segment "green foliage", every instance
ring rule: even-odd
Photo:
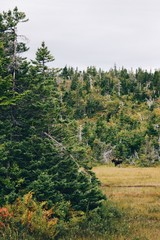
[[[25,13],[19,12],[16,7],[13,11],[3,12],[0,16],[0,134],[0,206],[13,202],[19,197],[33,190],[36,201],[42,202],[46,201],[49,207],[57,206],[57,215],[63,224],[58,227],[66,230],[64,221],[73,222],[79,229],[83,230],[83,225],[77,225],[77,220],[82,212],[89,212],[85,220],[89,230],[89,237],[95,231],[97,224],[102,231],[105,217],[109,221],[109,212],[105,213],[102,204],[105,198],[99,187],[100,184],[91,170],[91,166],[98,162],[105,161],[120,160],[127,164],[135,164],[143,166],[149,166],[160,163],[160,148],[159,144],[160,128],[159,96],[160,92],[160,72],[149,73],[138,68],[135,73],[122,68],[117,71],[116,67],[105,72],[92,66],[83,72],[66,67],[61,70],[50,69],[47,64],[54,60],[44,41],[37,50],[35,60],[29,62],[19,55],[27,50],[25,43],[18,40],[17,30],[19,23],[27,21]],[[39,219],[37,214],[39,210],[42,216],[42,209],[35,208],[35,219]],[[26,238],[32,239],[32,235],[26,233]],[[110,230],[112,226],[111,222],[106,223]],[[8,228],[6,234],[10,234],[12,229]],[[12,236],[17,236],[15,231]]]
[[[107,202],[102,206],[94,210],[89,212],[84,218],[83,216],[83,221],[81,221],[70,229],[68,229],[64,234],[63,232],[59,234],[59,239],[66,239],[66,235],[69,239],[116,239],[116,238],[121,232],[123,228],[121,225],[120,221],[122,216],[122,213],[116,208],[108,202]]]
[[[29,193],[20,198],[17,199],[13,204],[0,208],[0,237],[2,240],[6,239],[17,240],[33,239],[40,240],[44,239],[48,240],[59,239],[76,239],[83,238],[88,239],[93,238],[101,238],[101,237],[109,239],[113,236],[118,236],[116,235],[121,232],[117,229],[121,226],[120,221],[122,216],[121,212],[108,202],[106,202],[100,207],[88,212],[78,211],[73,210],[69,202],[60,202],[53,205],[52,208],[48,208],[47,203],[45,202],[38,202],[33,198],[34,194],[30,191]]]
[[[154,89],[159,89],[160,79],[157,71],[154,73],[149,73],[140,69],[136,70],[136,72],[129,71],[123,68],[119,70],[115,68],[105,72],[101,70],[98,71],[91,67],[81,73],[76,73],[72,75],[71,86],[68,91],[67,98],[64,99],[66,103],[66,107],[71,107],[75,113],[74,117],[82,126],[82,140],[81,144],[86,143],[90,149],[90,153],[91,159],[96,159],[99,161],[111,161],[112,159],[123,160],[124,163],[129,164],[141,164],[146,159],[148,165],[158,164],[160,159],[159,144],[159,106],[159,91]],[[145,138],[148,134],[152,147],[148,148],[145,142]],[[104,156],[106,152],[111,152],[110,156],[105,160]]]
[[[37,74],[39,71],[43,73],[43,77],[44,76],[46,71],[48,68],[46,64],[50,62],[54,61],[54,57],[50,54],[50,52],[45,44],[45,42],[43,41],[40,48],[39,47],[36,53],[36,57],[35,61],[32,61],[32,63],[36,65]]]
[[[3,76],[0,83],[3,89],[0,97],[3,101],[0,118],[2,131],[2,136],[0,140],[1,151],[0,170],[2,174],[0,178],[2,189],[0,197],[0,204],[13,202],[17,197],[31,191],[35,191],[35,196],[38,201],[47,201],[50,206],[61,201],[70,202],[73,209],[86,211],[100,206],[105,197],[99,188],[99,183],[92,172],[88,170],[83,161],[80,163],[80,157],[85,157],[83,147],[76,152],[75,147],[71,147],[71,142],[68,143],[68,137],[74,136],[72,128],[69,128],[65,121],[66,116],[60,112],[64,110],[62,95],[63,93],[59,90],[54,77],[54,72],[47,67],[47,63],[54,60],[54,59],[43,41],[41,47],[37,49],[35,61],[32,61],[32,65],[21,58],[21,64],[14,66],[11,76],[10,71],[6,74],[8,82]],[[17,63],[17,42],[16,28],[18,23],[25,20],[25,14],[20,13],[16,7],[14,10],[2,14],[2,18],[5,22],[2,21],[2,25],[6,23],[11,24],[15,33],[13,41],[14,52],[10,53],[14,55],[14,63]],[[2,52],[1,60],[5,59]],[[84,94],[78,92],[80,97]],[[5,31],[1,36],[5,36]],[[78,137],[76,143],[78,147]],[[13,100],[10,100],[10,94]]]

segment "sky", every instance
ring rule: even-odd
[[[89,66],[93,66],[107,70],[111,68],[115,65],[119,68],[124,67],[128,69],[135,69],[139,67],[149,70],[160,69],[160,0],[0,0],[0,12],[12,10],[16,5],[20,11],[25,12],[29,21],[18,26],[19,34],[27,36],[27,45],[30,48],[26,56],[30,59],[34,59],[37,48],[40,47],[42,41],[44,41],[55,58],[53,63],[53,67],[64,67],[65,65],[85,69]]]

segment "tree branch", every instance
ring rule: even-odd
[[[81,167],[77,161],[75,159],[72,154],[69,153],[67,149],[63,144],[59,142],[53,137],[49,134],[45,132],[44,133],[45,135],[53,141],[51,142],[54,142],[56,146],[61,148],[61,151],[64,151],[69,154],[69,155],[74,162],[78,168],[78,171],[81,172],[85,173],[86,175],[90,177],[90,181],[91,179],[91,175],[86,171],[84,167]]]

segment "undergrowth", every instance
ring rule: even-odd
[[[62,240],[68,239],[72,240],[77,239],[116,239],[113,237],[120,234],[120,229],[123,229],[121,224],[122,214],[119,210],[108,201],[105,201],[102,206],[95,209],[91,211],[86,212],[78,211],[74,211],[69,204],[58,209],[58,206],[54,206],[50,209],[47,209],[47,206],[45,202],[40,203],[34,200],[32,193],[28,193],[22,198],[17,200],[14,204],[6,206],[0,209],[0,240]]]

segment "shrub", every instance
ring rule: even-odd
[[[57,236],[59,240],[60,239],[65,240],[67,235],[67,239],[72,239],[70,240],[79,239],[114,239],[111,237],[118,235],[119,233],[120,228],[119,228],[121,216],[122,216],[121,212],[115,207],[113,206],[108,202],[106,202],[106,203],[94,210],[90,211],[84,216],[83,221],[81,221],[75,225],[70,227],[63,235],[61,231]]]
[[[4,237],[9,235],[9,233],[12,237],[11,239],[26,239],[26,236],[30,236],[31,239],[38,239],[40,240],[45,238],[46,240],[49,239],[54,239],[54,238],[57,234],[58,233],[56,228],[57,226],[58,218],[54,217],[53,209],[46,209],[46,204],[45,202],[39,203],[32,199],[33,194],[31,192],[27,194],[21,199],[19,197],[16,202],[13,204],[8,206],[8,208],[2,208],[1,211],[0,215],[3,220],[2,224],[4,229],[0,231],[0,235]],[[12,212],[12,218],[9,216],[11,216],[10,212]],[[17,237],[14,238],[14,236],[19,236],[16,238]],[[7,225],[5,224],[6,222],[7,220]]]
[[[0,240],[37,240],[72,239],[110,239],[118,233],[119,227],[119,221],[121,217],[121,213],[112,205],[108,202],[106,202],[99,207],[93,210],[86,212],[73,210],[69,202],[62,202],[55,204],[52,208],[48,209],[46,202],[38,202],[33,199],[33,194],[34,193],[30,192],[22,198],[18,198],[14,204],[4,207],[0,209]]]
[[[8,223],[10,220],[10,219],[12,216],[9,212],[7,208],[6,207],[2,207],[1,209],[0,207],[0,229],[5,228]]]

